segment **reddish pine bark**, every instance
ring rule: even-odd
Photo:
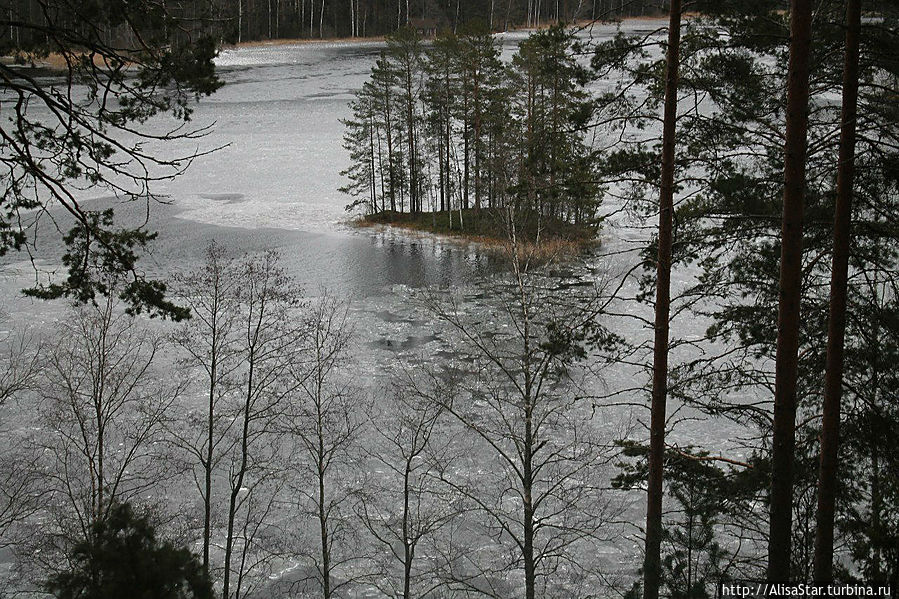
[[[859,77],[859,44],[861,13],[860,0],[847,0],[847,27],[844,64],[841,131],[834,226],[834,250],[832,265],[828,335],[818,489],[817,522],[814,561],[814,580],[821,583],[832,582],[835,500],[837,480],[840,410],[844,354],[851,215],[855,165],[856,119]]]
[[[667,387],[671,268],[672,258],[672,234],[676,128],[679,63],[681,0],[671,0],[666,63],[666,77],[659,218],[654,347],[647,508],[643,595],[644,599],[657,599],[659,595],[661,568],[661,558],[663,473]]]
[[[776,363],[771,493],[770,498],[770,528],[768,554],[768,581],[785,582],[790,578],[793,473],[800,318],[804,197],[806,189],[806,172],[811,26],[812,0],[791,0],[790,53],[787,87],[784,190]]]

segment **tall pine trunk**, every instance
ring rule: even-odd
[[[477,213],[480,213],[481,201],[481,166],[480,162],[481,140],[481,105],[480,90],[481,64],[481,57],[478,55],[476,59],[476,65],[472,73],[473,91],[473,108],[474,112],[473,119],[474,153],[474,206]],[[480,47],[475,51],[480,53]]]
[[[792,0],[790,20],[790,54],[787,87],[783,211],[775,385],[768,560],[768,581],[784,582],[790,579],[793,473],[800,318],[804,197],[806,188],[806,170],[812,1],[808,0]]]
[[[847,27],[843,78],[841,131],[834,226],[834,250],[832,265],[828,335],[818,489],[817,522],[814,559],[814,581],[823,583],[832,581],[835,500],[837,480],[840,409],[842,387],[846,317],[848,266],[850,246],[850,230],[855,161],[856,122],[859,76],[859,45],[861,14],[860,0],[847,0]]]
[[[393,146],[391,117],[390,108],[391,100],[389,83],[385,81],[384,88],[385,127],[388,158],[388,176],[390,200],[391,211],[396,212],[396,201],[395,192],[396,188],[394,166]]]
[[[659,215],[654,347],[650,441],[643,595],[644,599],[657,599],[659,595],[661,568],[662,506],[667,384],[672,248],[672,235],[676,128],[679,67],[681,0],[671,0],[666,64],[666,77]]]

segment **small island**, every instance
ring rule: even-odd
[[[383,225],[476,242],[488,248],[508,245],[513,230],[509,225],[509,212],[505,210],[486,208],[478,210],[470,208],[462,210],[412,213],[389,211],[366,214],[354,223],[360,227]],[[518,213],[515,219],[516,243],[533,247],[535,251],[548,256],[562,255],[567,256],[576,255],[598,243],[597,234],[601,222],[573,224],[564,220],[540,218],[538,212]]]
[[[559,26],[535,32],[521,44],[510,61],[500,60],[500,50],[487,27],[473,25],[440,33],[432,43],[424,44],[415,28],[403,28],[387,37],[387,46],[351,104],[352,118],[345,120],[344,144],[352,163],[342,174],[349,180],[341,190],[355,199],[346,209],[361,214],[361,225],[382,224],[496,244],[508,242],[514,229],[516,242],[551,247],[553,252],[576,253],[595,241],[601,192],[594,153],[588,134],[593,109],[586,68],[575,59],[578,41],[572,30]]]

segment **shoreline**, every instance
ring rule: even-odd
[[[342,44],[380,44],[385,42],[387,36],[380,35],[367,37],[348,37],[304,38],[279,38],[268,40],[260,40],[246,41],[233,44],[223,43],[218,50],[236,50],[244,48],[259,48],[285,46],[322,45],[333,43]],[[68,64],[61,54],[52,53],[39,59],[20,64],[15,63],[15,55],[0,56],[0,63],[18,68],[29,68],[46,70],[54,73],[67,71]],[[619,21],[608,21],[585,19],[571,24],[572,27],[584,29],[592,26],[613,23],[624,23],[629,21],[642,22],[660,21],[665,23],[665,18],[661,16],[640,16],[627,18]],[[507,33],[537,31],[550,27],[552,23],[543,23],[535,27],[525,27],[511,28],[505,31],[498,31],[493,34],[498,35]],[[684,16],[693,16],[692,12]]]
[[[267,40],[257,40],[234,43],[222,44],[221,49],[232,49],[298,45],[309,45],[333,43],[383,43],[386,39],[386,35],[377,35],[379,36],[355,37],[342,36],[338,37],[312,38],[278,38]],[[667,23],[667,17],[663,15],[657,16],[638,16],[617,20],[602,20],[582,19],[569,25],[576,28],[584,28],[596,25],[615,23],[624,23],[630,21],[643,22],[658,21]],[[511,28],[505,31],[495,31],[492,35],[499,35],[507,33],[537,31],[551,27],[555,23],[542,23],[535,27],[519,27]],[[696,13],[685,13],[685,17],[695,16]],[[426,37],[425,39],[433,39],[433,37]]]
[[[508,257],[511,249],[511,242],[497,231],[484,229],[475,225],[471,231],[436,227],[426,220],[434,218],[433,213],[421,213],[419,220],[411,220],[400,213],[398,218],[392,218],[383,214],[368,216],[360,216],[344,221],[346,225],[357,230],[372,229],[386,230],[393,229],[417,236],[451,242],[457,244],[475,244],[485,251],[496,256]],[[542,263],[572,259],[601,244],[598,230],[589,231],[587,227],[577,228],[573,225],[569,225],[572,234],[548,233],[538,242],[526,237],[517,242],[519,255],[525,255]],[[473,212],[468,212],[468,219],[473,219]]]
[[[223,43],[219,50],[232,50],[244,48],[252,48],[299,45],[318,45],[332,43],[382,43],[387,39],[382,35],[377,36],[365,37],[302,38],[277,38],[269,40],[261,40],[247,41],[236,43]]]

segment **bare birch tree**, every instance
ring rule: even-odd
[[[455,379],[429,374],[420,378],[408,373],[393,382],[388,396],[372,411],[371,424],[375,437],[371,453],[373,466],[360,507],[363,523],[377,544],[376,557],[378,576],[374,584],[388,597],[407,599],[439,596],[443,591],[437,559],[446,552],[441,549],[442,539],[437,538],[443,528],[463,511],[462,497],[440,481],[453,466],[454,447],[447,427],[447,416],[441,402],[455,393]]]
[[[23,433],[15,418],[9,418],[9,411],[21,397],[34,390],[40,371],[40,344],[28,331],[19,333],[10,331],[0,334],[0,403],[0,442],[7,449],[0,454],[0,549],[16,544],[17,525],[40,508],[44,488],[41,477],[32,469],[22,466],[34,462],[36,456],[28,447],[28,433]]]
[[[240,263],[239,312],[237,325],[241,335],[237,351],[239,360],[237,390],[239,401],[235,425],[235,441],[232,450],[226,458],[228,489],[222,598],[245,597],[250,592],[248,576],[250,563],[260,569],[267,558],[255,542],[256,534],[270,518],[280,486],[282,451],[277,425],[285,410],[285,402],[294,392],[296,384],[290,376],[290,366],[298,360],[305,336],[306,326],[298,312],[302,305],[302,291],[280,266],[278,253],[268,252],[260,258],[246,258]]]
[[[357,579],[351,565],[361,560],[357,546],[351,543],[355,530],[352,521],[354,497],[358,491],[360,477],[354,453],[364,425],[365,399],[348,375],[348,356],[351,332],[347,319],[347,305],[324,292],[322,297],[314,301],[306,320],[308,339],[300,359],[292,368],[295,390],[291,397],[287,433],[298,444],[292,466],[296,476],[292,501],[299,513],[310,518],[315,532],[311,532],[307,550],[301,550],[301,559],[311,565],[311,580],[307,576],[301,583],[313,582],[324,599],[341,596],[346,588]]]
[[[456,332],[462,354],[472,362],[472,376],[460,398],[450,398],[443,406],[478,442],[467,463],[445,478],[445,483],[468,498],[483,517],[484,539],[480,546],[447,567],[446,575],[454,591],[506,598],[516,596],[531,599],[585,593],[584,588],[598,585],[597,572],[590,556],[595,555],[595,542],[615,533],[609,525],[615,499],[603,489],[604,467],[612,458],[611,440],[602,440],[596,432],[592,402],[586,401],[578,366],[592,344],[607,341],[606,333],[596,324],[601,305],[595,299],[558,293],[557,282],[531,272],[531,257],[516,243],[513,227],[509,253],[512,271],[507,288],[499,291],[505,299],[502,309],[489,315],[489,328],[466,315],[465,306],[457,300],[429,302],[434,315]]]
[[[143,504],[159,502],[164,499],[163,483],[167,475],[164,444],[165,424],[183,388],[182,383],[163,376],[159,362],[166,341],[142,321],[126,314],[122,303],[109,296],[100,304],[75,306],[66,320],[57,328],[55,346],[51,348],[41,387],[41,434],[35,441],[43,456],[37,467],[51,490],[46,507],[51,524],[42,526],[41,541],[48,550],[38,557],[52,573],[61,552],[65,554],[74,542],[89,539],[94,524],[104,520],[113,504],[138,500]]]
[[[224,247],[213,242],[206,248],[205,263],[198,269],[185,275],[175,277],[176,291],[184,305],[190,309],[192,318],[173,334],[173,340],[186,354],[180,365],[193,375],[191,379],[201,379],[204,409],[188,408],[185,419],[179,419],[172,433],[178,443],[187,453],[191,472],[203,505],[203,521],[202,564],[208,575],[210,568],[210,551],[213,508],[213,479],[235,436],[229,434],[236,421],[234,417],[233,395],[236,390],[236,378],[240,364],[238,350],[240,339],[238,326],[240,286],[242,282],[238,265],[228,256]]]

